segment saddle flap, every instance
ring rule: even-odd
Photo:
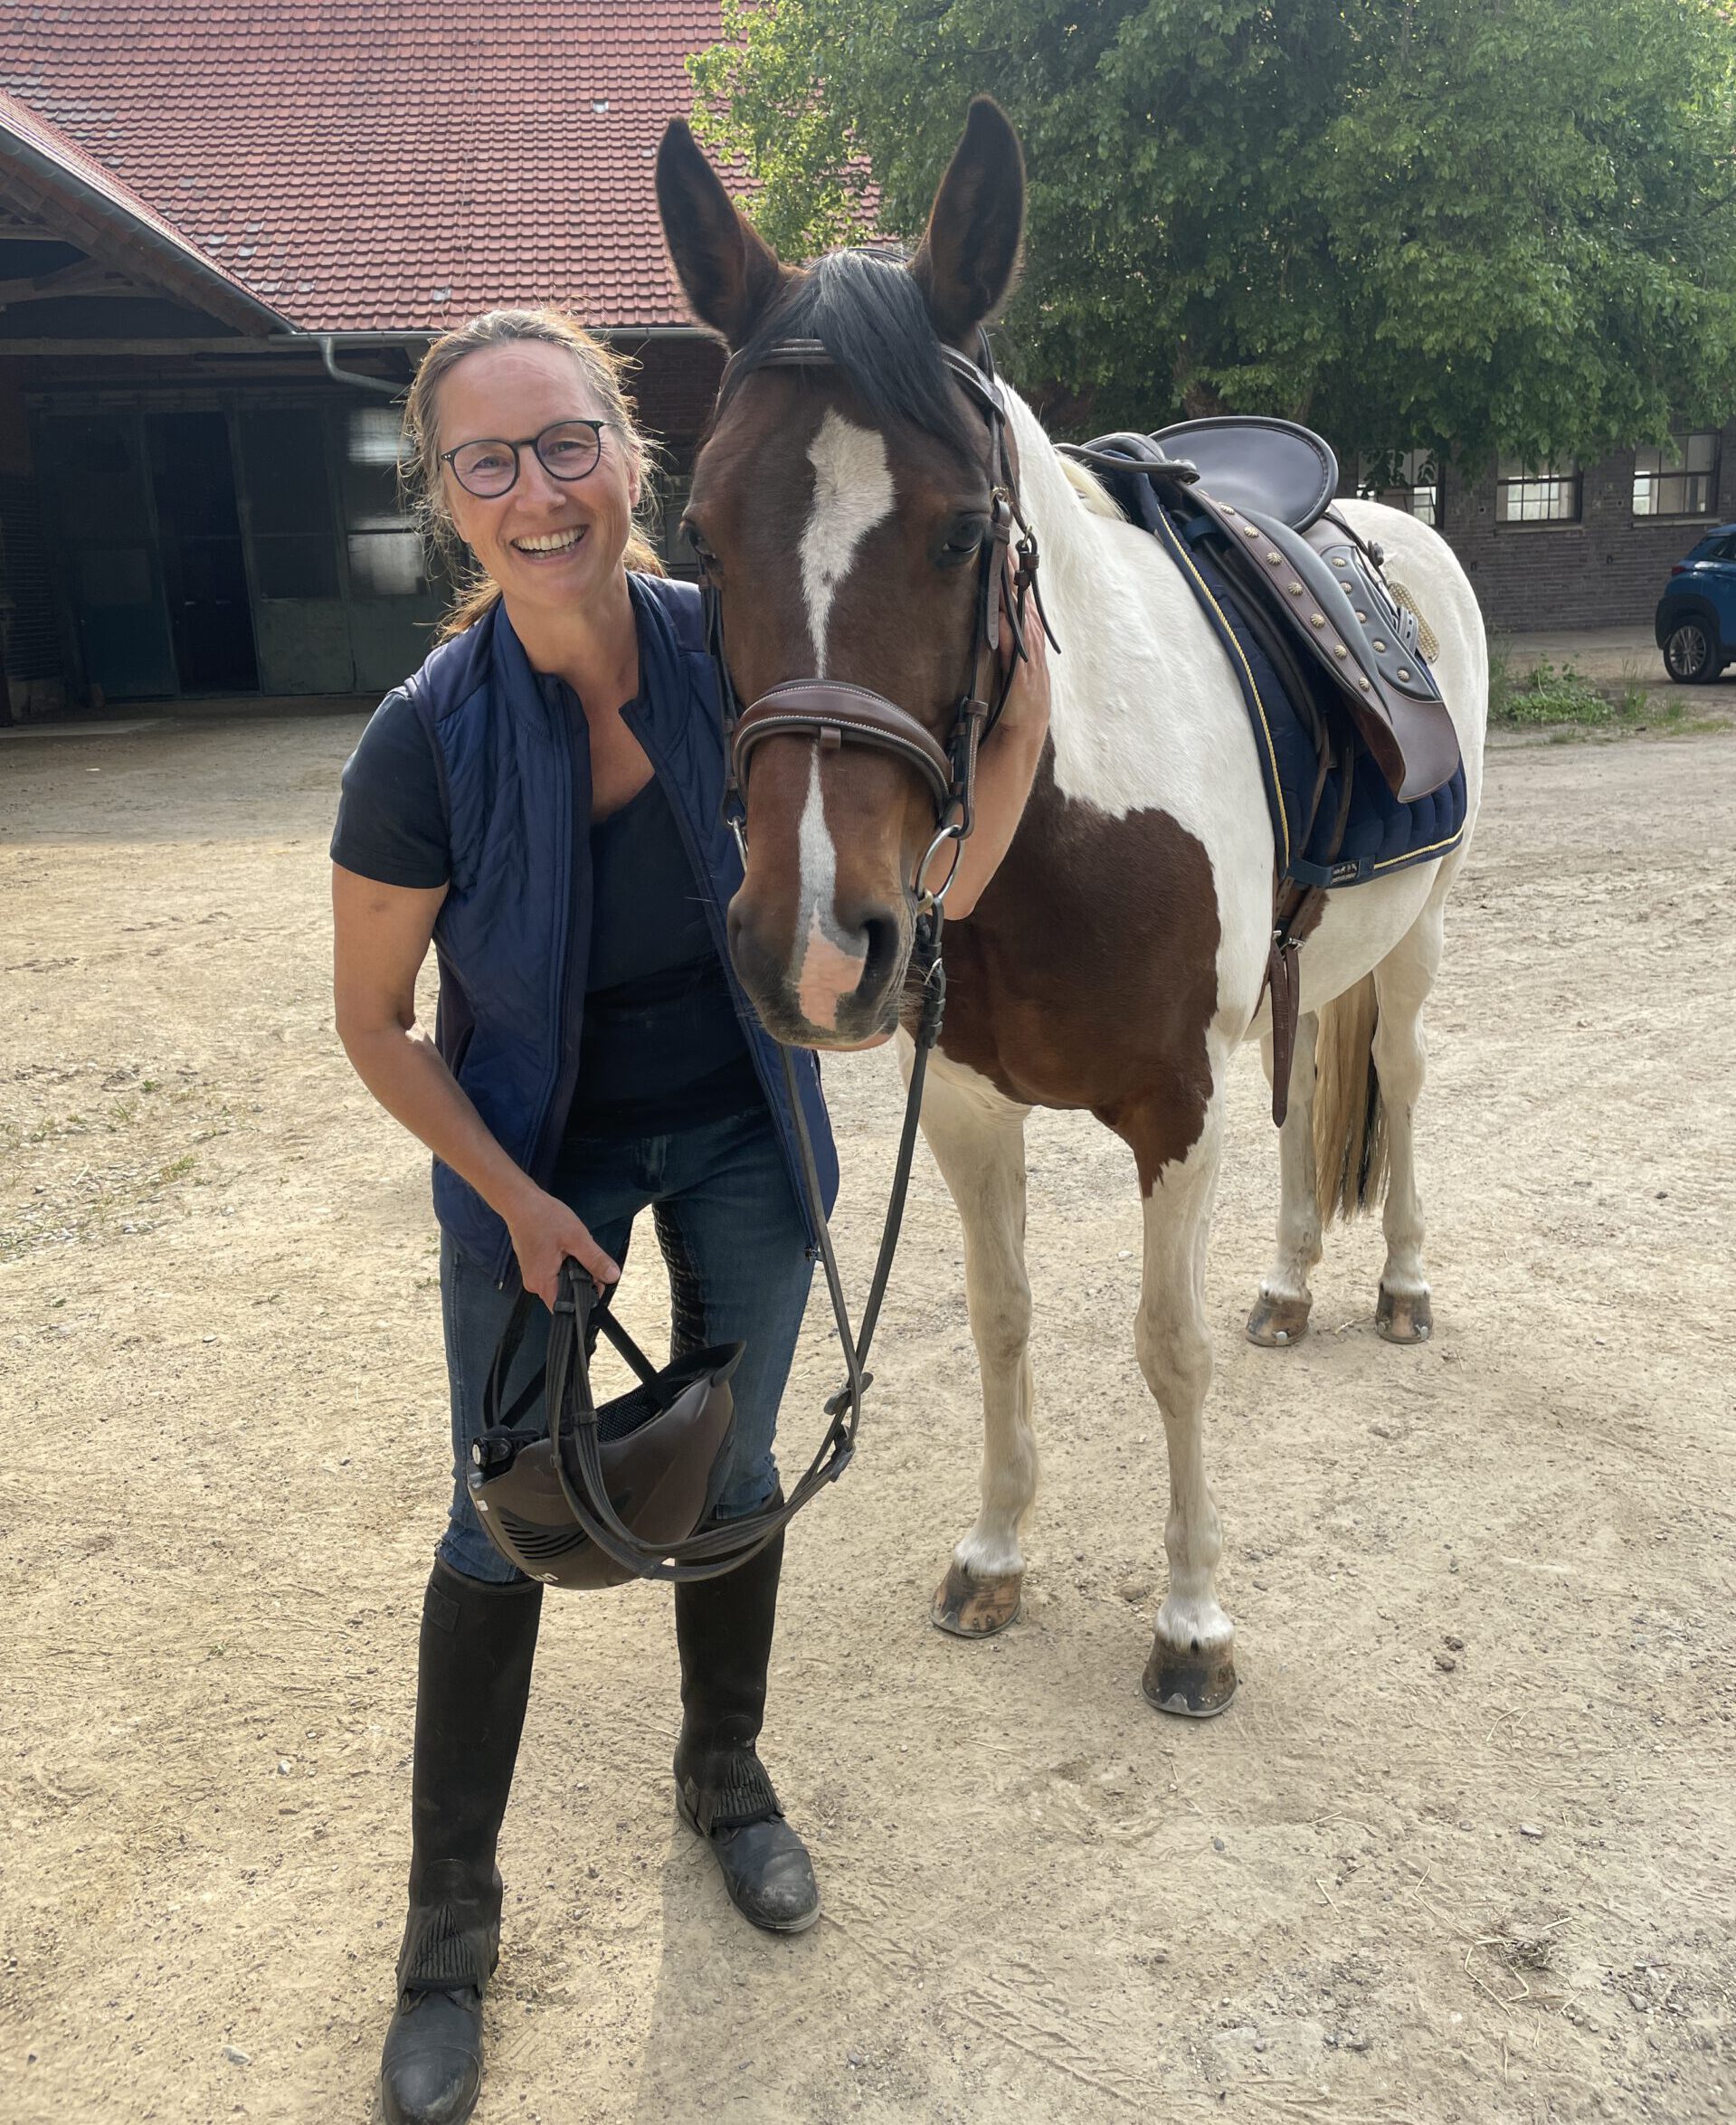
[[[1346,527],[1331,522],[1317,524],[1306,537],[1262,511],[1238,508],[1196,489],[1190,500],[1215,524],[1238,579],[1284,624],[1287,640],[1303,644],[1314,667],[1330,674],[1393,794],[1406,803],[1428,794],[1449,780],[1460,759],[1456,734],[1427,664],[1418,653],[1417,617],[1401,611]]]
[[[1301,532],[1315,521],[1337,491],[1339,470],[1335,454],[1323,438],[1300,424],[1275,418],[1239,415],[1185,422],[1157,432],[1150,440],[1173,458],[1191,461],[1198,469],[1200,488],[1219,502],[1259,512]]]

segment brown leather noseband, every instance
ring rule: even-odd
[[[982,334],[980,363],[943,344],[941,360],[986,418],[990,439],[990,525],[980,553],[974,631],[965,676],[944,745],[911,713],[867,687],[814,678],[781,681],[744,709],[730,676],[724,641],[721,599],[715,584],[702,573],[707,644],[718,674],[728,749],[724,814],[745,849],[746,782],[753,752],[768,738],[789,735],[809,736],[829,751],[854,744],[890,754],[921,775],[934,802],[937,834],[918,868],[914,891],[919,901],[929,860],[946,839],[961,842],[973,830],[976,754],[1004,707],[1017,661],[1027,658],[1024,602],[1036,590],[1038,543],[1020,505],[1016,459],[986,334]],[[819,339],[791,337],[754,353],[754,366],[809,367],[834,366],[833,356]],[[1003,659],[1000,621],[1005,605],[1013,653]],[[1039,593],[1035,598],[1038,618],[1047,630]]]

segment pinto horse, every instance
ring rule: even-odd
[[[1032,1105],[1088,1109],[1133,1149],[1145,1234],[1134,1348],[1164,1422],[1169,1458],[1168,1579],[1143,1687],[1159,1708],[1203,1717],[1234,1694],[1233,1627],[1214,1590],[1221,1540],[1201,1442],[1212,1359],[1202,1296],[1206,1246],[1222,1143],[1225,1077],[1238,1043],[1260,1039],[1269,1077],[1274,1051],[1264,984],[1274,910],[1275,849],[1249,721],[1228,659],[1172,559],[1053,446],[1029,408],[1006,390],[1009,452],[1023,511],[1040,543],[1042,593],[1053,635],[1050,734],[1011,849],[972,914],[944,929],[949,1001],[924,1097],[921,1124],[962,1218],[969,1314],[981,1369],[985,1428],[980,1511],[935,1597],[934,1621],[964,1636],[991,1634],[1016,1617],[1023,1568],[1020,1532],[1036,1490],[1023,1124]],[[1016,276],[1025,185],[1018,138],[996,105],[977,100],[911,260],[844,251],[792,270],[743,220],[683,124],[670,126],[658,161],[659,200],[670,257],[693,311],[734,354],[694,474],[687,523],[719,602],[730,679],[743,702],[800,678],[871,689],[945,744],[977,612],[978,551],[990,527],[997,427],[943,352],[972,353]],[[1433,669],[1456,728],[1467,783],[1466,833],[1451,854],[1331,895],[1299,957],[1301,1012],[1281,1132],[1278,1247],[1247,1327],[1256,1342],[1293,1342],[1304,1332],[1330,1189],[1363,1208],[1387,1176],[1378,1325],[1390,1342],[1421,1342],[1431,1323],[1411,1134],[1425,1067],[1419,1015],[1441,961],[1443,914],[1479,799],[1488,665],[1474,593],[1447,544],[1416,518],[1363,500],[1338,505],[1362,536],[1378,539],[1439,645]],[[767,1029],[789,1045],[854,1047],[905,1020],[918,878],[936,825],[933,786],[898,753],[794,730],[757,744],[746,783],[746,878],[728,913],[732,955]],[[792,366],[775,351],[792,339],[820,344],[819,356]]]

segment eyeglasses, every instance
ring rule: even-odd
[[[609,423],[601,420],[577,419],[555,422],[534,437],[517,440],[481,439],[465,442],[441,455],[439,461],[449,466],[463,489],[480,498],[497,498],[510,491],[519,477],[521,449],[531,448],[543,467],[555,479],[568,483],[583,479],[594,470],[602,455],[602,432]]]

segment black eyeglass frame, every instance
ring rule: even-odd
[[[498,499],[513,491],[522,470],[521,451],[527,448],[533,450],[545,472],[564,484],[574,484],[591,476],[602,460],[603,431],[617,425],[610,421],[587,417],[568,417],[551,423],[535,436],[515,440],[493,437],[470,439],[439,455],[438,462],[450,468],[460,486],[478,498]],[[472,488],[459,471],[455,460],[460,453],[481,447],[505,448],[513,454],[513,475],[505,486],[485,494]],[[544,440],[557,431],[581,426],[593,430],[596,445],[596,454],[583,472],[569,474],[557,470],[543,453]]]

